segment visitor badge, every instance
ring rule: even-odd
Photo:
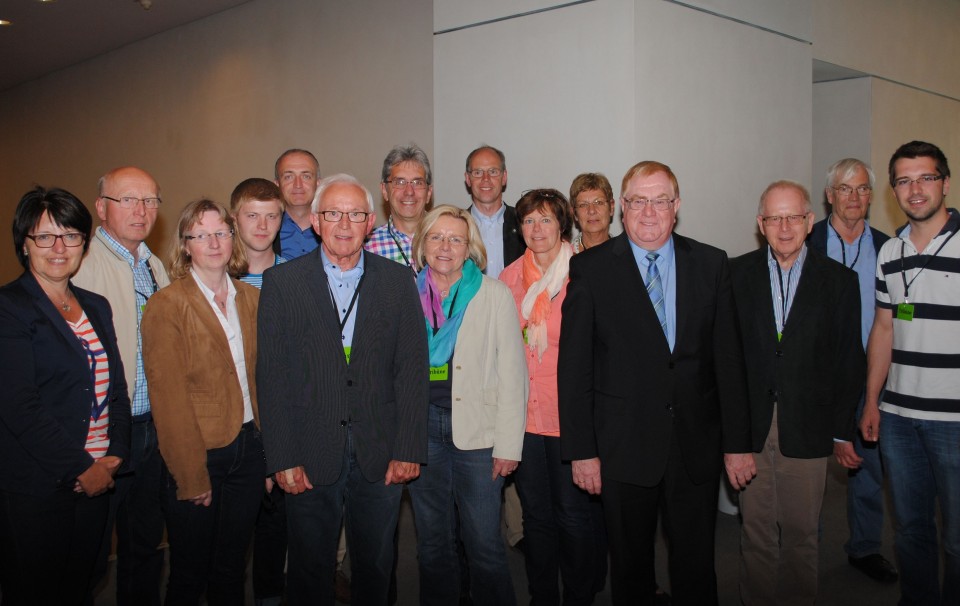
[[[896,319],[906,321],[912,321],[914,314],[914,305],[907,303],[898,304],[896,314]]]

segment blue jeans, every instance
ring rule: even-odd
[[[291,606],[333,605],[337,547],[344,514],[347,544],[350,552],[352,604],[362,606],[372,605],[381,606],[387,603],[394,558],[394,537],[399,515],[402,486],[397,484],[385,485],[382,477],[371,481],[364,477],[357,462],[349,426],[341,474],[334,484],[317,486],[298,495],[285,494],[288,536],[287,604]]]
[[[175,480],[167,470],[166,503],[167,525],[170,547],[170,573],[165,601],[166,606],[181,604],[197,605],[205,589],[209,606],[242,604],[244,600],[244,579],[247,553],[264,487],[265,463],[260,433],[251,422],[244,425],[237,437],[226,447],[207,450],[207,466],[212,492],[212,501],[209,506],[197,505],[188,500],[177,500]]]
[[[934,605],[960,604],[960,423],[913,419],[881,411],[880,444],[890,481],[896,523],[895,548],[900,569],[901,605],[915,604]],[[938,499],[943,522],[941,535],[946,558],[942,591],[939,582],[939,553],[935,515],[936,503]]]
[[[850,535],[844,549],[849,556],[859,558],[880,552],[884,518],[883,471],[879,446],[875,443],[864,443],[858,431],[853,442],[856,453],[863,459],[860,468],[849,472],[847,494],[847,518]],[[865,399],[861,396],[856,415],[858,422],[862,413]]]
[[[503,478],[491,479],[493,466],[492,449],[462,450],[455,446],[452,438],[451,411],[434,405],[429,405],[428,464],[421,467],[421,476],[409,484],[416,524],[420,578],[420,604],[446,606],[459,603],[460,575],[456,546],[456,514],[460,516],[461,536],[469,565],[472,601],[476,606],[515,605],[515,595],[507,563],[504,542],[500,532],[500,515]]]
[[[574,485],[570,463],[560,460],[560,438],[525,433],[522,460],[516,474],[516,483],[523,510],[523,530],[525,541],[525,561],[532,606],[561,604],[558,574],[563,582],[563,605],[571,606],[592,604],[596,587],[597,560],[606,558],[605,541],[599,541],[594,532],[595,509],[600,507],[599,502],[592,501],[589,494]]]

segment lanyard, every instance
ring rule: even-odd
[[[784,285],[783,275],[779,263],[774,257],[774,263],[778,273],[781,297],[782,317],[782,323],[784,327],[787,320],[787,303],[790,296],[790,279],[792,275],[792,270],[798,264],[795,262],[788,271],[786,285]]]
[[[905,241],[901,240],[900,263],[901,268],[900,272],[904,287],[904,302],[909,304],[909,288],[914,282],[932,258],[936,257],[944,247],[957,232],[955,230],[946,238],[932,255],[927,256],[917,272],[912,279],[908,282],[905,275],[904,256]]]
[[[144,294],[135,289],[135,293],[140,296],[143,297],[144,301],[148,300],[151,295],[156,293],[159,289],[159,287],[149,262],[145,262],[146,267],[151,280],[152,286],[152,292],[148,295]]]
[[[831,222],[828,220],[827,222],[830,227],[836,234],[840,244],[843,265],[846,266],[846,255],[845,250],[846,246],[845,242]],[[852,262],[848,267],[852,269],[854,268],[860,256],[862,240],[868,227],[865,224],[863,230],[857,241],[857,248],[856,255]]]
[[[406,254],[404,253],[402,244],[397,237],[393,229],[392,217],[388,222],[388,232],[395,243],[405,264],[412,269],[415,275],[417,273]]]
[[[433,323],[431,326],[434,335],[436,335],[440,328],[435,308],[432,312],[433,318]],[[460,285],[458,285],[456,290],[453,295],[449,308],[448,317],[452,315],[457,296],[458,296],[459,292]],[[434,296],[433,292],[432,287],[429,287],[431,300]],[[442,302],[441,305],[442,308]]]
[[[361,275],[356,288],[345,313],[340,320],[340,332],[342,334],[346,324],[353,310],[359,295],[360,290],[364,281],[365,273]],[[330,285],[330,278],[328,274],[327,286],[333,306],[337,311],[339,306],[334,295],[334,293]]]

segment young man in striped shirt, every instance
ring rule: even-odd
[[[895,548],[900,568],[902,604],[960,604],[960,238],[954,237],[960,229],[960,213],[944,205],[950,184],[950,172],[944,152],[930,143],[914,141],[899,147],[889,162],[889,179],[900,207],[907,216],[909,223],[880,249],[877,266],[877,308],[868,344],[868,371],[864,412],[859,425],[865,441],[878,441],[889,478],[896,522]],[[938,499],[942,518],[941,538],[946,556],[942,589],[939,580],[940,565],[935,512]]]

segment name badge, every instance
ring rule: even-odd
[[[897,305],[896,319],[906,321],[912,321],[914,314],[914,305],[907,303],[902,303]]]
[[[430,381],[444,381],[448,380],[449,376],[449,363],[436,367],[430,367],[429,372]]]

